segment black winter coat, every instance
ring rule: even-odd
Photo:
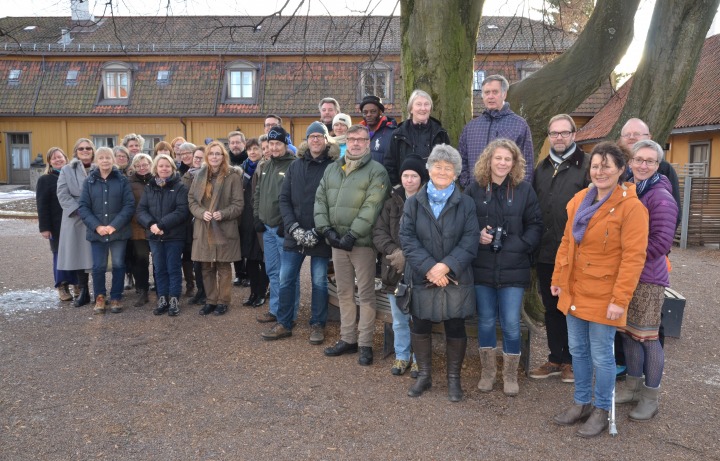
[[[136,218],[139,224],[146,229],[147,240],[161,241],[186,240],[186,224],[190,219],[190,214],[188,206],[188,190],[182,182],[179,174],[175,173],[162,188],[153,180],[146,186],[138,207]],[[154,235],[149,228],[156,223],[159,229],[163,231],[163,235]]]
[[[535,192],[526,180],[514,187],[510,187],[510,180],[507,176],[500,186],[492,182],[489,195],[487,189],[474,180],[464,192],[475,201],[479,228],[503,226],[508,235],[504,238],[501,251],[497,253],[493,252],[490,245],[479,245],[477,256],[472,264],[475,284],[499,288],[508,287],[529,287],[531,276],[530,272],[532,255],[539,243],[542,233],[542,216]]]
[[[428,145],[420,145],[420,141],[418,131],[412,127],[412,120],[409,119],[401,123],[393,133],[388,153],[385,155],[384,164],[387,170],[392,186],[400,184],[400,169],[405,159],[412,156],[425,160],[427,159],[434,146],[440,144],[450,144],[450,140],[447,132],[441,125],[440,121],[431,117],[428,122],[429,136],[430,141]],[[422,178],[424,183],[428,181],[428,176],[426,172]]]
[[[412,281],[413,289],[411,301],[411,313],[416,317],[437,322],[454,318],[466,318],[475,314],[476,310],[473,276],[471,264],[478,251],[479,229],[473,200],[463,195],[457,186],[439,215],[436,219],[428,202],[427,185],[421,188],[419,192],[406,200],[400,227],[400,239],[403,251],[406,257],[405,282]],[[446,287],[426,288],[423,281],[427,272],[438,262],[447,264],[459,285],[450,284]]]
[[[400,222],[403,212],[405,199],[405,191],[402,185],[397,185],[392,189],[390,197],[385,202],[381,212],[373,228],[373,244],[378,251],[382,254],[381,277],[382,281],[386,286],[387,291],[392,293],[402,276],[390,263],[387,256],[392,253],[397,249],[401,247],[399,232],[400,232]]]
[[[42,175],[38,180],[36,188],[36,200],[38,216],[39,232],[51,231],[50,247],[53,253],[58,252],[58,245],[59,243],[63,210],[59,202],[57,194],[57,184],[59,176],[59,172],[52,170],[50,173]]]
[[[306,143],[302,143],[298,150],[299,158],[293,162],[287,170],[280,194],[279,206],[283,221],[284,229],[289,230],[292,225],[297,222],[302,229],[309,230],[315,228],[314,211],[315,195],[326,168],[339,157],[340,149],[336,144],[328,144],[323,153],[317,158],[313,158]],[[299,246],[296,241],[289,232],[285,232],[283,248],[288,251],[300,252],[310,256],[331,257],[331,248],[323,237],[319,236],[319,242],[315,247],[307,248]]]
[[[241,243],[241,253],[243,258],[253,261],[262,261],[264,258],[263,251],[258,234],[255,229],[253,216],[254,210],[253,206],[254,204],[252,182],[253,176],[249,175],[247,170],[249,159],[242,164],[243,174],[243,181],[244,207],[238,223]]]
[[[91,170],[83,186],[82,194],[80,198],[78,211],[87,228],[86,239],[91,242],[106,242],[122,240],[128,240],[131,236],[130,221],[135,212],[135,202],[128,179],[114,166],[112,170],[106,179],[102,179],[99,168],[95,168]],[[117,230],[110,235],[102,236],[96,232],[97,226],[113,226]]]

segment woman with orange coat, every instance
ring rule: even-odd
[[[559,297],[558,308],[566,315],[570,352],[572,356],[575,376],[574,405],[554,417],[554,422],[560,425],[571,425],[588,418],[576,434],[583,437],[594,437],[608,427],[608,418],[615,381],[615,362],[612,350],[616,328],[625,325],[628,307],[644,266],[648,237],[648,212],[637,197],[634,184],[624,182],[627,156],[622,148],[611,142],[602,142],[591,151],[590,178],[592,183],[588,188],[579,192],[567,205],[568,219],[564,234],[556,259],[551,288],[552,294]],[[593,403],[593,370],[595,378]]]

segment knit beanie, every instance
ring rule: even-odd
[[[287,144],[288,133],[280,126],[276,126],[271,128],[267,135],[269,141],[273,140],[283,142],[281,143]]]
[[[322,122],[316,121],[310,124],[307,129],[306,133],[306,137],[308,137],[312,134],[320,134],[326,137],[328,136],[328,131],[326,126]]]
[[[346,125],[349,129],[352,125],[351,117],[349,115],[342,113],[338,113],[333,119],[332,124],[333,126],[338,123],[342,123]]]
[[[411,170],[415,172],[422,178],[426,177],[428,173],[424,162],[420,158],[414,157],[407,157],[403,162],[399,171],[401,176],[406,170]]]

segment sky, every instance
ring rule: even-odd
[[[110,11],[106,5],[109,1],[113,4],[113,14],[120,16],[133,15],[154,16],[165,15],[259,15],[270,14],[280,9],[287,2],[285,0],[89,0],[92,13],[98,16],[109,15]],[[393,13],[399,15],[399,4],[394,0],[287,0],[288,5],[283,12],[289,16],[299,7],[297,14],[334,14],[338,15],[363,14],[388,15]],[[639,63],[651,18],[655,0],[642,0],[635,19],[635,37],[627,53],[615,70],[619,73],[632,73]],[[4,8],[0,15],[5,16],[70,16],[70,0],[23,0],[17,3],[10,0],[0,0],[1,4],[13,3],[12,9]],[[539,0],[485,0],[483,15],[511,16],[515,15],[531,17],[539,19],[539,14],[533,10],[543,3]],[[714,25],[718,25],[718,16]]]

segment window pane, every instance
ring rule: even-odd
[[[117,98],[117,89],[115,84],[114,73],[109,72],[106,74],[105,85],[105,98]]]
[[[382,99],[387,99],[387,91],[386,84],[387,72],[378,72],[376,75],[376,90],[375,95]]]

